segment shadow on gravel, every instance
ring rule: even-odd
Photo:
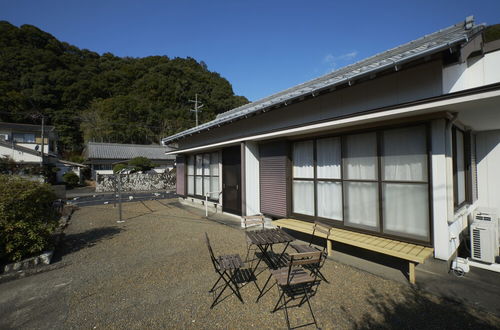
[[[495,324],[493,317],[489,320],[484,318],[479,315],[474,315],[466,306],[459,302],[452,300],[446,300],[434,301],[421,294],[418,290],[414,289],[408,292],[402,301],[396,301],[388,294],[381,294],[377,293],[372,289],[366,298],[369,303],[374,306],[378,314],[382,316],[382,320],[369,313],[365,314],[361,321],[355,323],[353,329],[453,329],[498,329]],[[349,311],[341,305],[341,310],[350,317]]]
[[[109,239],[123,231],[123,229],[116,227],[103,227],[85,231],[80,233],[74,234],[68,234],[64,235],[59,247],[56,251],[56,253],[53,260],[56,262],[61,260],[62,257],[66,255],[80,250],[84,248],[91,247],[98,243],[100,241],[105,239]]]

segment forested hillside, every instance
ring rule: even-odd
[[[45,116],[47,124],[54,124],[60,137],[61,147],[67,156],[80,151],[87,140],[123,143],[158,143],[160,138],[194,126],[194,114],[188,110],[194,106],[189,101],[197,93],[204,106],[200,116],[200,123],[213,119],[217,113],[223,112],[248,102],[245,97],[234,95],[231,84],[217,73],[208,71],[206,64],[191,58],[169,58],[165,56],[154,56],[142,58],[121,58],[108,53],[102,55],[61,42],[49,34],[31,25],[15,26],[5,21],[0,21],[0,121],[8,121],[39,124],[40,119],[33,118],[32,114],[38,112]]]

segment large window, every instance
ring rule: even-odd
[[[14,142],[21,143],[35,143],[35,134],[31,133],[13,133],[13,138]]]
[[[298,216],[304,215],[310,218],[326,219],[335,225],[362,229],[388,235],[402,237],[420,241],[430,241],[429,214],[429,198],[427,142],[427,130],[425,125],[408,127],[296,142],[293,146],[293,168],[292,211]]]
[[[459,208],[460,206],[464,205],[467,199],[466,178],[467,175],[466,166],[468,162],[466,148],[466,141],[464,132],[454,126],[452,133],[453,147],[453,167],[454,189],[454,202],[455,208]]]
[[[218,199],[219,183],[219,152],[214,152],[212,153],[189,155],[187,165],[187,194],[193,196],[204,197],[210,192],[209,198],[214,199]]]

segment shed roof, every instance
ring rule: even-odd
[[[290,102],[310,95],[314,95],[325,90],[332,89],[336,86],[353,82],[357,79],[391,68],[397,67],[402,64],[434,54],[468,41],[472,37],[484,29],[484,25],[474,25],[472,17],[468,17],[465,22],[462,22],[386,51],[375,55],[315,79],[290,88],[257,101],[239,107],[220,114],[214,120],[162,139],[163,144],[170,143],[190,135],[241,119],[251,115],[267,111],[271,108],[282,104],[286,105]]]
[[[164,153],[172,149],[159,145],[149,145],[129,144],[107,143],[88,142],[84,152],[86,159],[121,159],[126,160],[138,157],[145,157],[152,160],[170,160],[175,159],[175,156],[167,155]]]

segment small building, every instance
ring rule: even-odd
[[[178,149],[167,154],[177,155],[177,193],[184,202],[202,204],[208,192],[211,202],[225,212],[237,215],[263,214],[275,219],[290,219],[304,223],[321,220],[342,231],[346,241],[363,233],[364,241],[357,246],[369,246],[371,241],[376,252],[393,247],[399,249],[398,256],[413,251],[424,259],[430,254],[437,260],[448,262],[456,255],[461,236],[475,212],[482,209],[500,210],[500,50],[500,40],[489,40],[486,25],[476,25],[469,17],[467,20],[345,67],[313,80],[218,115],[214,120],[163,139],[165,146],[176,142]]]
[[[118,163],[126,162],[131,159],[137,157],[144,157],[150,160],[157,165],[156,170],[160,171],[173,168],[175,164],[175,156],[171,155],[166,155],[165,152],[172,149],[159,145],[120,144],[116,143],[108,143],[88,142],[83,152],[84,163],[90,166],[92,173],[92,177],[95,178],[95,173],[108,174],[112,173],[113,166]]]
[[[8,156],[17,162],[21,162],[27,164],[41,163],[42,139],[42,125],[36,125],[12,123],[0,122],[0,157]],[[45,157],[44,162],[49,163],[53,162],[57,156],[57,145],[58,137],[54,127],[46,125],[44,128],[44,138],[43,149]]]

